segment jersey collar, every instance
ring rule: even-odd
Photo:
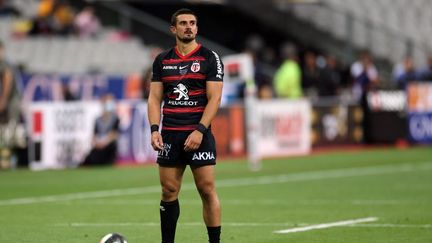
[[[179,57],[182,59],[186,59],[193,55],[195,53],[200,49],[201,45],[202,44],[198,44],[196,48],[186,55],[182,55],[178,50],[177,46],[174,47],[176,48],[174,48],[177,55]]]

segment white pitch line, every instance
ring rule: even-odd
[[[54,202],[76,200],[83,199],[98,198],[102,198],[119,196],[132,195],[136,195],[150,193],[155,193],[160,192],[160,186],[149,186],[142,188],[128,188],[122,189],[108,190],[88,192],[74,193],[59,195],[54,195],[34,197],[20,198],[0,200],[0,206],[15,205],[21,205],[39,203]]]
[[[274,231],[274,233],[283,234],[291,233],[308,231],[318,229],[323,229],[327,228],[344,226],[351,225],[359,223],[371,222],[376,221],[379,219],[375,217],[369,217],[367,218],[355,219],[343,221],[328,223],[313,225],[302,227],[298,227],[289,229]]]
[[[432,162],[424,162],[422,163],[409,163],[397,165],[388,165],[374,166],[355,168],[340,169],[313,171],[278,175],[266,176],[219,180],[217,182],[217,188],[223,188],[275,184],[293,182],[343,178],[361,176],[377,175],[399,173],[406,173],[416,171],[421,171],[432,170]],[[151,193],[160,193],[160,186],[149,186],[147,187],[142,187],[108,190],[88,192],[74,193],[59,195],[40,196],[36,197],[17,198],[0,200],[0,206],[21,205],[40,203],[66,201],[85,199],[102,198],[129,195],[141,195]],[[182,191],[189,190],[196,190],[194,183],[185,183],[182,187]]]
[[[77,227],[75,228],[84,227],[159,227],[161,222],[129,222],[107,223],[101,223],[79,222],[72,222],[70,223],[61,223],[53,224],[50,226],[59,227]],[[248,222],[223,222],[222,224],[227,227],[272,227],[295,226],[311,226],[306,223],[291,223],[287,222],[283,223],[270,223]],[[354,223],[356,224],[341,225],[337,227],[356,227],[379,228],[432,228],[432,224],[415,225],[403,224],[392,224],[388,223],[376,224],[372,223],[370,224]],[[178,224],[182,226],[201,226],[205,223],[201,222],[179,222]]]
[[[347,225],[347,227],[361,227],[378,228],[432,228],[432,224],[417,225],[401,224],[356,224],[354,225]]]
[[[160,226],[160,222],[144,222],[140,223],[138,222],[134,223],[130,222],[116,223],[94,223],[76,222],[71,223],[63,223],[55,224],[52,226],[61,227],[149,227]],[[223,226],[234,227],[273,227],[278,226],[276,227],[291,226],[303,226],[309,224],[303,223],[261,223],[239,222],[223,222]],[[178,224],[181,226],[199,226],[204,225],[204,222],[179,222]]]
[[[255,200],[245,199],[223,199],[223,205],[237,205],[241,206],[246,205],[294,205],[326,205],[341,204],[341,203],[349,205],[397,205],[424,204],[431,204],[427,201],[403,200],[397,200],[393,199],[385,200],[337,200],[326,200],[322,199],[306,200],[285,200],[283,201],[275,199],[259,199]],[[157,198],[152,199],[134,198],[115,199],[107,200],[102,198],[98,199],[96,198],[92,200],[66,201],[62,202],[67,205],[73,204],[96,205],[154,205],[160,202]],[[199,199],[181,199],[181,205],[202,205],[202,201]]]

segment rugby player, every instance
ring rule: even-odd
[[[181,9],[172,14],[170,30],[176,39],[176,46],[159,54],[155,59],[153,65],[153,73],[148,102],[149,121],[151,125],[151,143],[154,149],[158,151],[157,161],[162,192],[160,207],[160,212],[162,243],[170,243],[174,242],[176,227],[180,213],[180,209],[178,197],[184,172],[188,164],[190,166],[196,186],[202,200],[204,220],[210,243],[220,242],[221,226],[221,212],[219,199],[215,187],[215,173],[216,155],[215,140],[212,134],[210,125],[218,110],[221,98],[223,82],[223,64],[217,53],[204,47],[196,41],[198,19],[195,13],[188,9]],[[159,127],[161,118],[163,114],[161,133]],[[163,101],[162,115],[160,109]]]

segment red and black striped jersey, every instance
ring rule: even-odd
[[[152,82],[163,82],[163,109],[162,130],[181,131],[190,131],[195,130],[202,117],[206,104],[207,106],[206,81],[218,81],[222,82],[224,74],[222,61],[217,53],[206,48],[199,44],[192,52],[185,56],[179,53],[176,46],[158,55],[153,64],[153,73]]]

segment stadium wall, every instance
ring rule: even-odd
[[[35,169],[76,167],[88,151],[95,118],[101,111],[100,104],[96,101],[102,93],[111,92],[118,98],[117,110],[121,120],[117,165],[154,163],[156,156],[149,143],[149,128],[146,102],[133,95],[140,92],[126,87],[136,87],[128,76],[113,77],[100,75],[64,76],[36,75],[26,77],[24,92],[26,101],[25,110],[28,134],[30,135],[29,156],[32,163],[31,167]],[[258,119],[260,135],[257,139],[265,142],[258,146],[263,157],[284,156],[309,153],[310,149],[326,146],[354,144],[362,144],[368,135],[371,143],[394,143],[401,139],[407,139],[413,143],[432,143],[432,83],[411,83],[406,90],[407,94],[403,91],[375,91],[367,94],[367,108],[363,109],[357,104],[345,104],[341,102],[317,102],[309,103],[310,109],[303,108],[297,101],[284,100],[264,101],[257,100],[256,106],[252,109],[253,115],[251,119]],[[247,128],[245,107],[243,102],[234,102],[222,107],[211,125],[218,143],[217,148],[219,157],[244,157],[249,149],[247,139],[250,132]],[[302,141],[304,150],[287,151],[290,149],[269,145],[279,143],[280,138],[288,138],[297,134],[296,141]],[[62,101],[62,85],[73,86],[79,99],[71,102]],[[290,129],[294,121],[301,121],[298,127],[309,129],[302,133],[297,129]],[[278,147],[273,152],[270,147]],[[298,114],[303,114],[299,120]]]

